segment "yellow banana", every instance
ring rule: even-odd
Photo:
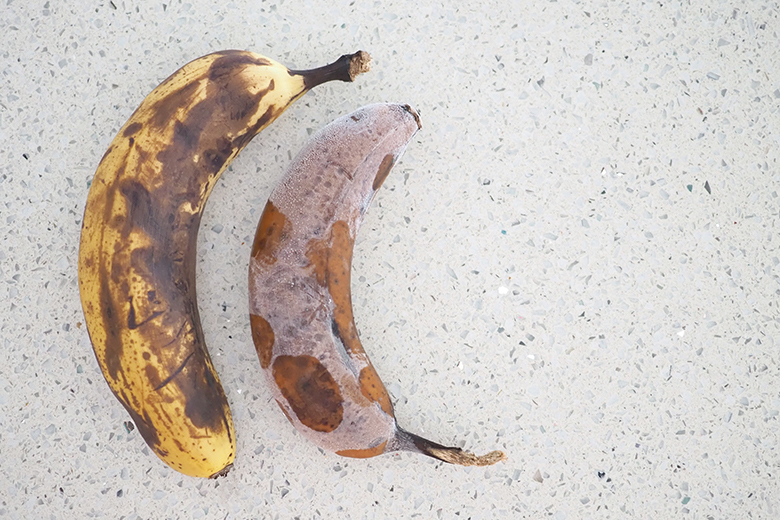
[[[99,364],[112,391],[129,412],[144,440],[164,462],[184,474],[201,477],[223,476],[232,465],[236,452],[235,433],[227,400],[206,348],[197,308],[195,268],[197,233],[205,202],[222,172],[248,142],[308,90],[330,80],[350,81],[369,68],[370,57],[364,52],[344,56],[328,66],[296,72],[266,57],[243,51],[222,51],[198,58],[175,72],[148,95],[117,134],[99,164],[89,191],[82,227],[78,268],[80,296],[90,337]]]

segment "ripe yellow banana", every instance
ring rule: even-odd
[[[452,464],[484,466],[506,459],[500,450],[480,456],[422,438],[398,427],[387,391],[362,347],[353,318],[350,284],[351,263],[355,238],[370,202],[420,126],[418,114],[407,105],[377,104],[366,106],[329,124],[314,136],[290,165],[288,172],[270,196],[256,230],[249,270],[250,323],[255,346],[276,401],[292,424],[306,437],[324,449],[349,457],[366,458],[398,450],[418,452]]]
[[[99,164],[90,188],[83,221],[78,268],[80,294],[88,330],[97,359],[111,390],[129,412],[144,440],[164,462],[184,474],[206,478],[227,473],[235,457],[235,435],[229,405],[204,343],[196,296],[195,273],[197,233],[205,202],[222,172],[248,142],[308,90],[330,80],[350,81],[369,68],[370,57],[364,52],[344,56],[328,66],[296,72],[266,57],[243,51],[224,51],[202,56],[179,69],[151,92],[119,131]]]

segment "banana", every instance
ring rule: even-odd
[[[267,202],[256,231],[249,268],[250,327],[260,363],[279,406],[296,429],[319,447],[346,457],[365,458],[400,450],[418,452],[449,463],[464,465],[490,465],[506,458],[499,450],[480,456],[433,442],[397,427],[390,397],[363,348],[354,323],[350,287],[351,263],[355,238],[368,205],[420,126],[419,116],[411,107],[394,104],[373,104],[336,120],[317,133],[297,156]]]
[[[199,478],[225,475],[233,463],[236,449],[235,434],[228,402],[207,350],[199,318],[195,281],[197,231],[207,198],[223,171],[252,138],[312,87],[331,80],[349,81],[369,68],[370,57],[362,51],[320,68],[301,71],[291,70],[273,60],[250,52],[228,50],[203,56],[181,67],[151,92],[122,127],[101,160],[89,190],[82,227],[78,269],[80,295],[89,334],[99,365],[112,391],[128,411],[145,441],[164,462],[181,473]]]

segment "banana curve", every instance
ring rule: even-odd
[[[333,69],[345,69],[344,59],[323,68],[294,73],[271,59],[243,51],[223,51],[196,59],[175,72],[150,93],[120,130],[103,157],[92,182],[83,220],[79,259],[79,285],[86,322],[96,357],[110,388],[131,415],[145,441],[161,459],[183,474],[206,477],[226,472],[235,458],[235,433],[228,403],[204,342],[196,296],[195,261],[198,228],[206,200],[222,172],[252,138],[316,83],[317,78],[334,79]]]
[[[422,453],[447,462],[464,465],[488,465],[504,459],[500,451],[480,457],[421,438],[398,427],[390,397],[361,344],[354,321],[350,284],[352,256],[355,238],[372,199],[420,126],[418,114],[407,105],[378,104],[366,106],[333,122],[316,134],[292,162],[285,176],[272,193],[259,222],[253,245],[249,273],[250,321],[259,361],[278,404],[297,431],[322,448],[346,457],[365,458],[400,450]]]

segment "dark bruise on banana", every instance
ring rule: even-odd
[[[506,458],[499,450],[481,456],[439,444],[403,430],[397,425],[390,397],[361,344],[354,321],[350,286],[352,256],[356,234],[375,194],[420,126],[418,114],[410,107],[394,104],[372,104],[337,120],[317,133],[294,160],[284,178],[272,193],[259,222],[253,245],[249,273],[250,318],[253,338],[260,362],[277,402],[291,423],[306,437],[323,448],[343,456],[365,458],[401,450],[421,453],[452,464],[488,466]]]
[[[195,266],[197,233],[206,200],[222,172],[248,142],[310,88],[331,80],[352,81],[356,75],[368,69],[370,58],[363,52],[345,56],[327,66],[306,71],[292,71],[270,59],[245,51],[222,51],[199,58],[179,69],[149,94],[118,133],[101,160],[91,185],[84,216],[79,256],[79,287],[87,325],[98,362],[113,392],[129,412],[146,442],[163,461],[184,474],[205,477],[226,473],[235,457],[235,436],[229,405],[205,345],[197,304]]]

